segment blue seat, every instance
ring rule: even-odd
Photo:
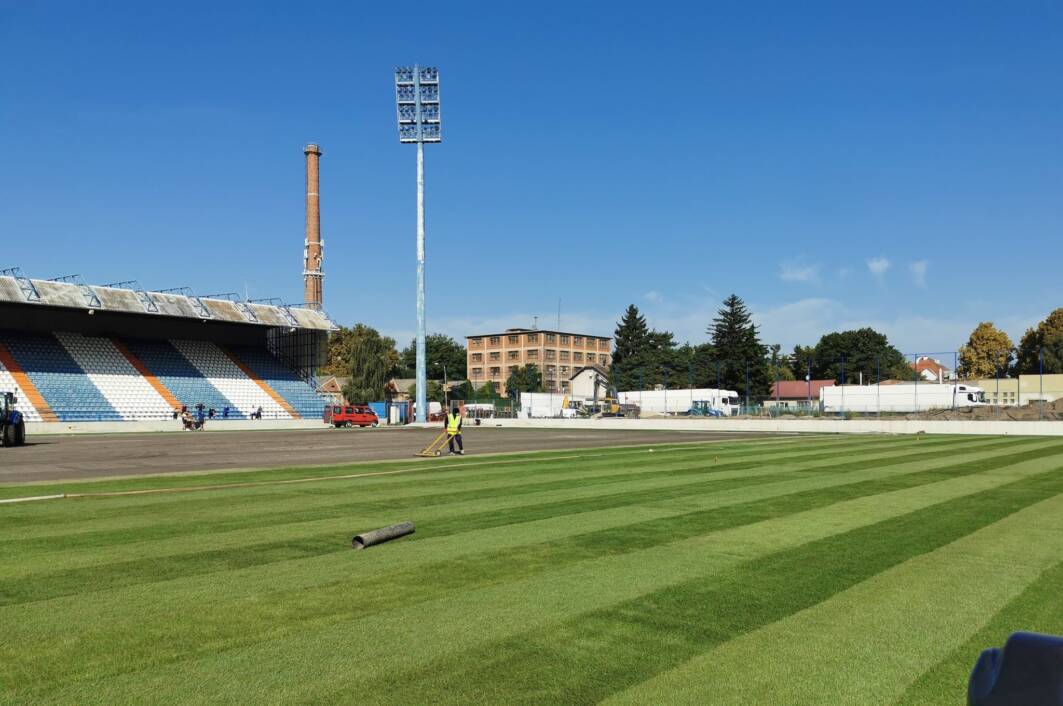
[[[265,349],[248,346],[230,346],[229,350],[262,380],[277,392],[303,418],[313,418],[320,417],[327,400],[316,393],[313,385],[302,379],[288,366]]]

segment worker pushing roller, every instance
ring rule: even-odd
[[[462,436],[462,418],[458,408],[454,407],[446,417],[445,422],[449,451],[451,455],[456,454],[464,456]],[[457,445],[457,450],[455,453],[455,441]]]

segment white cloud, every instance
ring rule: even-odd
[[[648,301],[655,303],[659,303],[664,301],[664,296],[660,292],[651,290],[643,295],[643,298]]]
[[[889,259],[884,257],[874,257],[866,260],[866,264],[871,274],[880,279],[882,278],[890,267],[891,263]]]
[[[818,283],[820,280],[820,265],[807,263],[800,259],[786,260],[779,265],[780,271],[779,276],[781,280],[786,282],[809,283]]]
[[[926,289],[927,287],[926,277],[928,268],[928,261],[924,260],[919,260],[909,264],[909,269],[916,284],[919,288]]]

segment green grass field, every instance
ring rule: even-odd
[[[0,703],[126,704],[131,703],[429,703],[964,704],[967,674],[979,652],[1018,629],[1063,632],[1063,440],[1008,437],[846,437],[757,440],[363,465],[346,467],[0,488],[0,496],[184,487],[189,491],[100,496],[0,505]],[[354,532],[409,519],[418,524],[415,536],[357,553],[349,548]],[[298,483],[278,480],[353,474]]]

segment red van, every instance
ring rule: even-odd
[[[325,407],[324,416],[324,422],[338,428],[343,427],[376,427],[379,423],[379,419],[373,410],[367,405],[331,405]]]

